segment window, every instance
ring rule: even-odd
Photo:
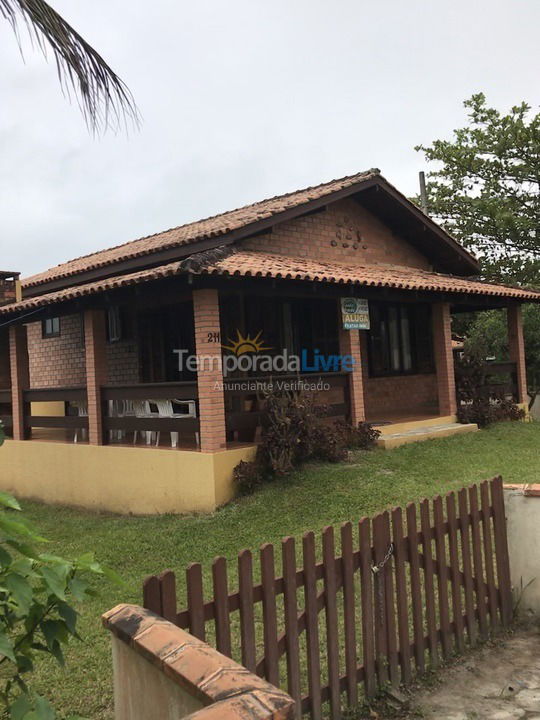
[[[430,373],[434,371],[431,329],[431,319],[430,306],[425,304],[412,305],[406,304],[387,304],[370,302],[370,312],[371,328],[368,335],[370,377],[413,373]]]
[[[107,318],[108,324],[107,328],[108,332],[108,342],[119,342],[122,338],[122,328],[121,315],[119,306],[113,306],[108,309]]]
[[[58,337],[60,334],[60,317],[53,317],[42,320],[42,337],[47,338]]]

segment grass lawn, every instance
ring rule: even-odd
[[[278,542],[285,534],[300,538],[304,531],[359,518],[387,508],[434,495],[500,474],[509,482],[535,482],[540,470],[540,423],[503,423],[483,432],[405,446],[391,451],[378,450],[357,456],[352,463],[339,465],[310,465],[283,481],[267,487],[255,495],[230,504],[212,515],[196,516],[125,517],[92,513],[25,502],[24,511],[42,533],[52,541],[46,550],[70,557],[94,549],[99,560],[117,570],[128,584],[127,589],[112,588],[104,583],[97,586],[101,596],[82,608],[80,630],[85,642],[73,644],[67,655],[67,670],[62,670],[51,663],[44,662],[37,670],[37,688],[50,698],[62,714],[78,714],[92,718],[112,718],[112,698],[110,653],[107,635],[100,626],[100,613],[120,602],[140,603],[142,578],[169,567],[176,570],[181,582],[185,566],[194,560],[204,563],[207,574],[214,556],[223,555],[232,560],[241,548],[255,549],[264,542]]]

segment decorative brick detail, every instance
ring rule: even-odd
[[[242,248],[314,260],[343,263],[347,266],[376,264],[380,263],[400,265],[429,270],[431,266],[427,258],[402,238],[395,234],[383,223],[353,200],[347,199],[332,204],[325,211],[303,217],[276,225],[268,235],[249,239],[241,243]]]
[[[200,357],[212,358],[212,362],[206,362],[204,366],[199,368],[198,375],[198,386],[201,451],[206,452],[214,452],[226,447],[225,410],[223,388],[223,376],[221,368],[221,360],[222,352],[221,347],[219,301],[218,291],[214,289],[193,290],[194,321],[196,354]],[[209,343],[209,339],[216,340]]]
[[[349,355],[353,357],[354,361],[353,369],[348,378],[348,385],[350,408],[350,418],[351,422],[355,427],[361,422],[365,420],[364,388],[363,377],[363,359],[361,353],[359,331],[355,330],[345,330],[340,327],[339,341],[341,355]]]
[[[518,396],[518,403],[524,403],[528,402],[524,338],[523,333],[523,329],[522,310],[520,304],[510,304],[507,309],[508,336],[510,360],[516,363],[517,386]]]
[[[208,706],[187,716],[186,720],[240,720],[247,718],[254,720],[288,720],[294,717],[294,702],[291,697],[282,691],[175,625],[140,607],[129,605],[119,605],[103,615],[103,624],[117,639],[130,647],[133,652],[140,655],[191,696]]]
[[[13,440],[23,440],[27,438],[27,434],[24,421],[25,407],[23,396],[23,392],[28,389],[30,385],[29,376],[29,365],[27,341],[26,327],[23,325],[10,325],[9,330],[10,360],[11,374],[12,405]]]
[[[439,415],[454,415],[457,409],[454,368],[452,348],[450,307],[448,303],[439,302],[432,305],[433,335],[434,351],[437,374],[439,405]]]
[[[106,383],[107,373],[106,350],[105,315],[104,310],[86,310],[84,317],[86,361],[86,380],[88,404],[89,444],[103,445],[102,407],[101,396],[101,386]]]

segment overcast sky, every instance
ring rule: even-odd
[[[54,62],[47,63],[26,41],[24,63],[9,25],[0,19],[0,269],[19,270],[27,275],[68,259],[270,196],[377,166],[404,193],[415,193],[423,158],[413,150],[415,144],[447,136],[464,122],[463,99],[484,90],[490,102],[503,110],[524,99],[536,107],[540,101],[540,0],[256,0],[51,0],[52,4],[101,53],[131,88],[144,121],[139,132],[92,138],[75,104],[70,106],[59,90]]]

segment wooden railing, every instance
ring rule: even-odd
[[[332,418],[346,418],[349,414],[349,394],[348,389],[349,373],[343,372],[333,373],[314,373],[232,378],[224,378],[224,387],[226,410],[226,427],[229,435],[236,433],[241,440],[253,440],[257,428],[260,424],[263,390],[271,383],[277,391],[291,385],[296,386],[300,383],[310,386],[322,383],[327,389],[316,391],[317,404],[325,407],[325,417]]]
[[[468,401],[471,390],[468,385],[473,384],[483,397],[497,399],[501,397],[511,397],[516,401],[518,397],[517,374],[517,367],[515,362],[491,362],[487,361],[479,369],[473,366],[469,367],[460,365],[456,366],[456,385],[459,401]]]
[[[38,388],[23,391],[23,396],[25,407],[25,427],[30,430],[34,428],[54,428],[70,430],[86,430],[88,426],[88,417],[78,411],[75,407],[83,408],[83,413],[87,402],[87,393],[85,387],[61,387],[57,388]],[[33,415],[31,411],[31,403],[37,403],[48,402],[64,403],[64,415]]]
[[[12,426],[13,422],[12,415],[12,404],[11,389],[0,389],[0,420],[2,423],[6,435],[10,436],[12,433]]]
[[[253,555],[248,549],[240,552],[232,591],[225,557],[215,558],[211,570],[212,591],[204,593],[203,569],[199,563],[188,566],[182,594],[183,607],[177,609],[175,574],[171,571],[147,578],[143,588],[144,606],[185,629],[275,685],[287,690],[296,702],[296,718],[307,712],[315,720],[323,717],[323,703],[330,701],[330,718],[340,718],[343,707],[358,704],[360,684],[368,699],[389,682],[395,687],[437,666],[489,634],[492,628],[509,625],[512,619],[512,602],[502,481],[500,477],[446,495],[414,504],[341,526],[338,552],[332,526],[322,530],[322,558],[317,558],[318,539],[312,531],[303,534],[301,559],[297,554],[295,539],[286,537],[278,548],[266,543],[259,551],[260,583],[254,581]],[[276,553],[281,557],[282,577],[276,574]]]
[[[123,402],[128,405],[140,401],[168,400],[173,401],[196,401],[198,397],[197,382],[178,382],[174,383],[155,383],[107,386],[102,387],[102,403],[104,411],[103,426],[105,431],[121,431],[127,433],[150,431],[151,432],[173,432],[194,434],[199,432],[199,417],[187,418],[178,418],[156,417],[148,418],[136,417],[131,411],[127,414],[123,411],[116,415],[115,408]]]

